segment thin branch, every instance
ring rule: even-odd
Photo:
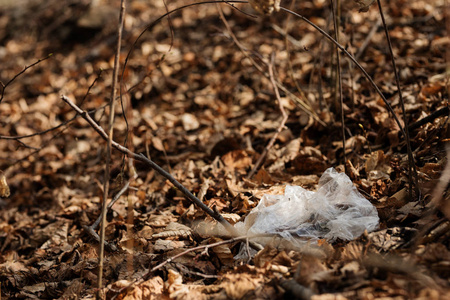
[[[132,181],[133,181],[137,178],[137,174],[135,172],[130,179],[126,182],[122,188],[113,198],[109,203],[107,207],[107,211],[109,211],[112,207],[129,188]],[[90,226],[83,226],[83,227],[88,234],[97,241],[100,242],[100,237],[95,231],[102,219],[102,215],[100,214],[96,221]],[[117,247],[114,245],[105,241],[104,242],[105,246],[111,251],[115,252],[116,250],[117,252]]]
[[[201,253],[207,253],[208,249],[227,244],[248,239],[248,236],[240,236],[242,237],[237,237],[226,240],[221,241],[211,244],[203,245],[191,248],[188,249],[167,259],[161,263],[157,265],[151,269],[144,275],[140,279],[136,279],[127,286],[124,287],[117,291],[117,294],[114,296],[118,296],[121,293],[141,283],[147,279],[154,272],[160,269],[167,264],[178,258],[183,256],[191,252],[199,250],[205,250]]]
[[[282,116],[282,120],[277,130],[267,145],[257,161],[255,165],[247,177],[249,180],[256,172],[260,166],[263,162],[268,152],[275,142],[278,136],[284,127],[286,122],[288,118],[288,114],[286,112],[282,103],[278,87],[275,80],[273,68],[274,68],[274,53],[272,53],[272,57],[269,66],[269,73],[271,84],[277,99]]]
[[[219,10],[220,15],[221,19],[225,26],[229,34],[233,40],[236,45],[242,53],[252,64],[258,71],[268,78],[271,76],[259,65],[256,62],[247,52],[249,52],[240,42],[235,35],[232,30],[228,22],[224,16]],[[296,96],[292,93],[281,83],[276,80],[276,83],[279,89],[283,91],[287,96],[295,101],[301,108],[305,112],[309,115],[319,123],[324,126],[326,125],[318,116],[310,105],[310,104]],[[271,63],[266,63],[267,67]],[[262,58],[260,60],[264,62]]]
[[[210,248],[212,248],[226,244],[227,244],[248,239],[248,237],[246,236],[242,236],[240,237],[232,238],[228,240],[220,241],[212,244],[204,245],[199,246],[188,249],[180,253],[169,258],[163,262],[152,268],[147,274],[147,276],[156,271],[160,269],[167,264],[178,258],[187,254],[191,252],[203,249],[205,249],[205,253]],[[145,275],[144,278],[146,277]]]
[[[320,32],[323,35],[340,49],[360,70],[367,79],[386,105],[387,109],[391,113],[399,128],[402,134],[406,139],[406,134],[403,127],[400,122],[392,107],[388,101],[374,81],[364,68],[358,62],[345,48],[332,37],[322,29],[305,17],[284,7],[280,7],[279,9],[296,16],[304,21]]]
[[[344,107],[342,87],[341,67],[340,58],[340,53],[338,48],[336,45],[336,53],[337,75],[336,73],[338,84],[338,90],[340,103],[341,125],[343,150],[344,166],[344,170],[347,171],[346,147],[345,126]],[[336,15],[337,10],[340,18],[339,0],[337,2],[335,7],[333,0],[330,0],[331,4],[332,14],[334,27],[334,31],[335,37],[337,42],[339,42],[339,24]]]
[[[58,129],[66,125],[74,120],[79,116],[77,115],[75,115],[75,116],[68,120],[61,123],[54,127],[38,132],[32,133],[32,134],[17,136],[0,136],[0,139],[7,140],[15,140],[19,142],[22,139],[24,139],[36,136],[43,135],[47,133]]]
[[[107,207],[108,212],[112,207],[129,188],[132,181],[134,181],[137,177],[137,173],[136,176],[133,177],[125,183],[125,184],[122,188],[113,198],[109,203]],[[99,216],[95,222],[90,226],[94,231],[100,223],[101,221],[101,216]]]
[[[126,56],[123,68],[122,74],[122,78],[123,78],[126,67],[131,56],[138,42],[146,32],[152,29],[160,22],[166,17],[178,11],[180,11],[186,8],[190,7],[204,4],[208,4],[225,3],[238,10],[232,3],[248,3],[248,1],[238,1],[240,0],[230,1],[219,0],[217,1],[208,1],[193,3],[181,6],[165,13],[155,20],[148,25],[147,26],[144,30],[143,29],[137,38],[136,38]]]
[[[359,47],[357,52],[354,57],[355,57],[356,60],[360,60],[359,59],[364,53],[372,39],[374,34],[376,33],[381,24],[381,19],[377,19],[377,21],[375,25],[373,26],[372,27],[368,34],[367,34],[365,39],[361,46]]]
[[[28,145],[21,141],[21,139],[29,138],[32,137],[46,134],[47,133],[58,129],[64,126],[66,126],[60,133],[55,134],[55,136],[59,136],[65,129],[67,129],[67,125],[80,116],[76,113],[75,116],[65,121],[54,127],[42,131],[27,135],[17,136],[0,136],[0,141],[1,139],[8,140],[14,140],[18,143],[22,145],[23,147],[35,150],[30,154],[23,158],[19,160],[19,162],[39,152],[42,148],[38,148],[32,147]],[[81,102],[80,103],[80,107],[89,94],[89,93],[92,88],[98,80],[100,77],[102,71],[101,70],[98,74],[98,75],[91,85],[89,87]],[[90,113],[95,111],[96,110],[91,110]],[[14,166],[17,162],[13,164]]]
[[[54,53],[50,53],[47,57],[40,59],[34,63],[28,66],[24,67],[24,69],[18,73],[10,80],[5,84],[2,84],[4,83],[0,81],[0,85],[2,89],[0,96],[0,103],[1,103],[4,97],[4,93],[7,86],[10,84],[21,75],[27,71],[29,69],[33,67],[41,62],[46,60],[50,58],[53,54]]]
[[[112,139],[111,145],[117,150],[136,160],[140,161],[147,165],[156,171],[170,182],[178,189],[192,202],[225,227],[225,228],[232,236],[236,236],[236,232],[233,226],[227,221],[221,215],[216,213],[202,202],[196,197],[172,176],[158,165],[151,160],[146,157],[142,154],[138,154],[121,145],[113,140]],[[62,95],[61,99],[74,109],[77,113],[81,115],[101,137],[105,140],[109,139],[108,135],[101,126],[100,126],[92,119],[88,113],[82,110],[76,105],[66,96]]]
[[[408,126],[408,130],[411,131],[416,129],[429,122],[431,122],[437,118],[442,116],[446,116],[449,117],[449,115],[450,111],[448,106],[446,106],[442,108],[419,120],[413,123]]]
[[[377,0],[377,2],[385,33],[389,48],[393,69],[395,76],[397,88],[399,94],[399,98],[401,106],[405,127],[405,134],[408,157],[409,167],[408,171],[409,181],[410,184],[409,189],[410,198],[412,201],[412,192],[413,178],[415,184],[414,184],[417,197],[419,197],[419,189],[418,182],[417,173],[414,156],[412,151],[409,132],[408,125],[408,121],[405,108],[400,84],[400,80],[396,64],[391,41],[389,33],[384,16],[380,0]]]
[[[121,10],[120,8],[117,36],[116,52],[114,62],[114,66],[112,78],[112,83],[110,101],[109,129],[109,135],[107,141],[104,183],[103,199],[101,215],[100,245],[99,261],[98,290],[97,298],[100,298],[100,292],[102,287],[103,269],[104,246],[105,236],[106,219],[108,192],[109,194],[109,180],[112,145],[112,139],[114,126],[115,111],[116,85],[118,80],[119,62],[121,47],[121,43],[126,3],[126,0],[121,0]]]

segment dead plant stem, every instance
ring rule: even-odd
[[[233,226],[229,222],[224,219],[222,215],[216,213],[196,197],[172,176],[158,165],[146,157],[142,154],[138,154],[121,145],[113,140],[111,140],[111,146],[127,156],[144,163],[164,177],[185,195],[191,202],[195,204],[205,212],[224,226],[227,231],[233,236],[236,236],[236,232]],[[82,110],[72,102],[69,98],[62,94],[61,99],[69,105],[88,122],[93,129],[106,141],[109,137],[102,127],[97,124],[89,115],[88,113]]]
[[[398,126],[400,131],[405,138],[406,136],[405,131],[399,120],[392,107],[384,95],[371,77],[367,72],[349,52],[339,43],[326,32],[318,26],[305,17],[297,13],[283,7],[279,9],[294,15],[301,19],[313,27],[317,30],[340,49],[360,70],[386,105],[387,109],[392,115]]]
[[[5,84],[1,81],[0,80],[0,85],[2,89],[0,95],[0,103],[1,103],[4,97],[4,94],[5,90],[9,84],[10,84],[21,75],[31,68],[45,60],[46,60],[53,56],[53,53],[51,53],[44,58],[40,59],[32,64],[24,67],[24,69],[18,73],[10,80]]]
[[[170,263],[176,259],[185,255],[191,252],[199,250],[205,250],[201,253],[207,253],[208,249],[227,244],[248,239],[248,236],[242,236],[220,241],[215,243],[204,245],[199,246],[188,249],[173,256],[167,259],[161,263],[157,265],[151,269],[143,276],[139,279],[136,279],[127,286],[120,289],[117,293],[113,299],[121,293],[128,289],[141,283],[147,279],[152,273],[160,269],[166,265],[166,264]]]
[[[269,64],[269,75],[270,79],[276,98],[278,102],[280,111],[282,115],[282,119],[280,124],[276,131],[258,159],[251,171],[246,178],[250,179],[256,172],[260,166],[263,162],[268,152],[272,147],[276,140],[279,134],[283,129],[288,118],[288,115],[285,110],[281,99],[277,84],[275,80],[273,68],[274,68],[274,53],[272,53],[271,61]]]
[[[381,24],[381,19],[377,19],[377,20],[376,24],[372,27],[361,46],[358,49],[358,50],[354,56],[356,60],[360,60],[359,59],[364,53],[370,43],[372,39],[374,34],[376,33],[378,29]]]
[[[341,123],[342,139],[343,149],[344,169],[347,174],[347,168],[346,149],[345,126],[344,107],[342,87],[342,79],[340,59],[340,53],[338,48],[336,45],[336,51],[337,83],[338,90],[336,94],[339,98],[340,107]],[[336,4],[336,8],[333,0],[330,0],[331,4],[332,14],[334,26],[334,31],[336,40],[339,44],[339,26],[340,22],[338,21],[340,18],[340,2],[341,1],[337,0]]]
[[[106,157],[105,168],[103,201],[102,203],[101,218],[100,241],[99,260],[98,288],[97,299],[102,298],[101,294],[103,274],[103,268],[104,248],[106,220],[107,204],[109,189],[109,180],[112,145],[112,141],[115,109],[116,87],[119,69],[119,62],[121,47],[121,43],[124,19],[126,3],[126,0],[121,0],[121,5],[117,33],[117,37],[116,52],[115,56],[110,100],[110,111],[108,127],[109,133],[107,140]]]
[[[385,33],[390,53],[393,69],[395,76],[398,93],[403,116],[406,143],[408,158],[409,166],[408,170],[409,184],[409,190],[410,200],[414,199],[413,198],[413,191],[412,193],[413,179],[416,195],[418,197],[420,197],[418,184],[417,173],[415,162],[411,146],[408,125],[408,121],[405,108],[400,84],[400,80],[396,64],[391,41],[388,29],[386,23],[380,0],[377,0],[377,2]]]

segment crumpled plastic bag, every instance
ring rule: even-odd
[[[370,232],[378,228],[379,218],[376,208],[358,192],[349,178],[345,173],[339,173],[333,168],[329,168],[323,174],[319,181],[319,186],[316,192],[309,191],[299,186],[286,186],[284,195],[264,195],[257,206],[249,213],[243,222],[236,223],[235,227],[240,234],[249,236],[261,234],[277,235],[295,244],[304,241],[316,241],[320,239],[325,239],[331,242],[337,239],[350,240],[357,238],[366,230]]]

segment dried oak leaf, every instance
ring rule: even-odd
[[[270,15],[273,11],[279,11],[280,7],[280,1],[282,0],[249,0],[250,5],[257,11],[262,14]]]
[[[6,177],[2,174],[1,176],[0,174],[0,197],[1,197],[5,198],[10,196],[10,190],[8,185],[6,181]]]
[[[157,233],[158,234],[153,234],[152,237],[154,239],[158,238],[177,237],[188,238],[191,236],[192,232],[191,228],[182,224],[174,222],[170,222],[166,227],[163,232]]]
[[[244,299],[250,296],[256,292],[254,291],[264,283],[264,278],[262,274],[254,275],[246,273],[238,274],[233,274],[229,273],[229,274],[224,275],[225,280],[222,284],[226,293],[229,298],[234,299]]]
[[[251,159],[245,151],[241,150],[237,150],[229,152],[228,153],[223,156],[222,155],[222,160],[226,167],[227,167],[232,170],[241,169],[245,168],[251,165],[252,160]]]
[[[161,299],[164,289],[164,282],[162,278],[158,276],[156,276],[140,284],[134,288],[121,298],[118,298],[124,300],[147,299],[152,300],[157,299]],[[114,291],[128,286],[132,283],[127,280],[120,280],[109,286],[109,290]]]
[[[168,269],[168,278],[166,282],[166,288],[169,293],[169,297],[172,299],[184,299],[182,300],[191,299],[206,299],[206,295],[201,293],[196,285],[191,285],[183,284],[183,279],[181,274],[173,269]]]

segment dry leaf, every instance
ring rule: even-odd
[[[262,274],[258,275],[253,275],[246,273],[241,274],[225,274],[226,281],[224,284],[224,288],[228,297],[231,299],[244,299],[248,297],[250,293],[260,286],[264,281]]]
[[[153,136],[151,139],[153,147],[158,150],[161,151],[165,151],[164,145],[162,140],[158,137]]]
[[[5,198],[10,196],[10,190],[8,185],[6,181],[6,177],[2,174],[0,176],[0,197],[1,197]]]
[[[270,14],[274,11],[279,11],[280,7],[280,1],[282,0],[249,0],[249,2],[253,8],[257,11],[262,14]]]
[[[220,260],[222,264],[226,266],[228,265],[232,265],[234,261],[233,255],[230,249],[230,245],[228,244],[224,244],[212,248],[212,250],[217,256]],[[211,238],[211,243],[212,243],[216,242],[221,240],[217,239]]]
[[[238,169],[242,169],[247,167],[251,165],[252,159],[248,156],[246,152],[242,150],[237,150],[229,152],[228,153],[223,156],[222,155],[222,160],[225,165],[232,170]]]
[[[175,241],[158,239],[155,243],[154,246],[154,250],[157,251],[168,251],[173,250],[179,248],[185,247],[186,245],[187,244],[183,241]]]
[[[199,128],[200,124],[195,116],[191,114],[187,113],[186,113],[182,115],[181,120],[184,130],[189,131],[191,131]]]
[[[191,234],[192,232],[191,228],[188,227],[182,224],[176,223],[177,222],[172,222],[168,224],[168,226],[163,230],[165,231],[155,234],[153,234],[152,237],[153,239],[157,238],[178,237],[188,238]]]

